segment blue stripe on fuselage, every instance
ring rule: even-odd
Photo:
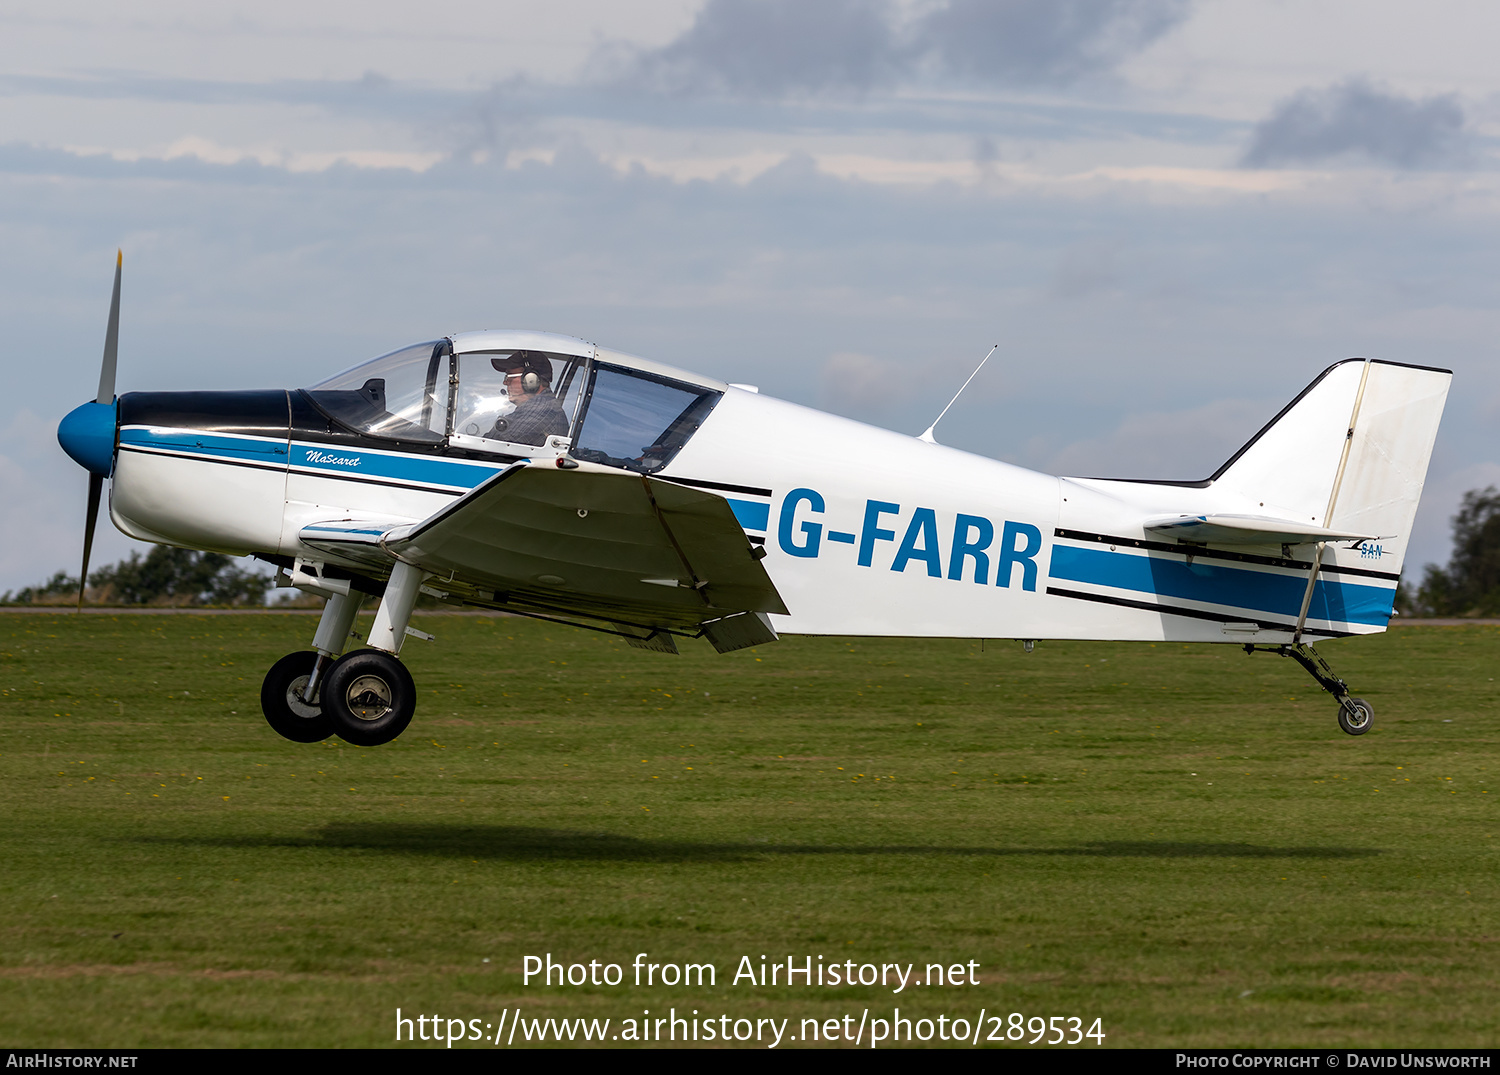
[[[119,432],[122,446],[176,453],[212,460],[258,462],[275,466],[290,466],[300,471],[354,479],[382,480],[471,489],[506,468],[430,456],[293,443],[289,454],[286,440],[227,436],[199,431],[127,427]]]
[[[1306,577],[1223,566],[1199,559],[1191,564],[1163,557],[1081,548],[1054,544],[1049,571],[1051,578],[1122,589],[1285,616],[1294,619],[1298,616],[1306,587]],[[1343,582],[1320,576],[1307,614],[1315,620],[1385,626],[1390,618],[1395,589]]]
[[[749,501],[732,498],[726,498],[740,525],[746,529],[764,532],[768,529],[769,513],[769,504]]]
[[[265,462],[277,465],[285,465],[287,457],[286,441],[251,437],[232,437],[191,430],[186,431],[133,427],[127,427],[120,430],[119,439],[122,446],[183,452],[206,457]]]
[[[304,471],[311,470],[321,475],[401,481],[472,489],[507,467],[503,464],[487,465],[423,455],[376,452],[365,449],[351,449],[294,442],[291,447],[291,466]]]

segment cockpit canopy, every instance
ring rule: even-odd
[[[303,391],[327,417],[354,432],[404,445],[467,450],[519,456],[566,450],[576,458],[650,474],[665,467],[713,410],[725,385],[630,356],[603,350],[572,338],[532,332],[481,332],[414,344],[353,367]]]
[[[440,444],[446,431],[447,364],[444,360],[450,343],[445,339],[404,347],[344,371],[306,390],[321,410],[332,419],[353,430],[374,437],[426,444]]]

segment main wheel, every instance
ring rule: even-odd
[[[1344,732],[1351,735],[1361,735],[1366,733],[1372,725],[1373,711],[1369,703],[1362,698],[1350,697],[1341,702],[1338,717],[1339,725]]]
[[[346,741],[359,746],[381,745],[395,739],[407,727],[414,713],[416,697],[414,682],[404,665],[393,656],[379,650],[365,649],[347,654],[338,660],[328,672],[321,694],[322,704],[332,723],[332,730]]]
[[[287,655],[276,662],[268,672],[263,682],[261,693],[262,708],[269,725],[282,737],[295,742],[306,743],[322,741],[334,733],[333,724],[322,708],[317,694],[311,706],[300,697],[319,656],[315,651],[299,651]]]

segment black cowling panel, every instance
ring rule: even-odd
[[[288,392],[283,389],[270,390],[216,391],[127,392],[119,397],[120,424],[170,427],[234,434],[285,437],[288,430]]]

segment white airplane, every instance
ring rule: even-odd
[[[722,653],[774,641],[780,634],[1009,638],[1174,641],[1231,643],[1294,657],[1339,701],[1339,726],[1354,736],[1369,730],[1372,713],[1314,650],[1309,641],[1385,631],[1451,376],[1450,371],[1360,358],[1331,365],[1211,477],[1193,482],[1050,477],[919,438],[879,429],[559,334],[484,330],[418,343],[359,364],[303,390],[114,393],[121,269],[118,259],[98,395],[61,421],[59,442],[91,474],[84,573],[104,479],[110,478],[109,517],[124,534],[146,541],[264,559],[278,566],[278,582],[327,598],[310,650],[288,654],[267,673],[261,699],[270,726],[290,740],[381,744],[397,737],[413,717],[417,693],[400,655],[417,595],[603,630],[644,649],[675,653],[678,638],[704,637]],[[369,597],[380,600],[365,646],[345,653],[357,611]]]

